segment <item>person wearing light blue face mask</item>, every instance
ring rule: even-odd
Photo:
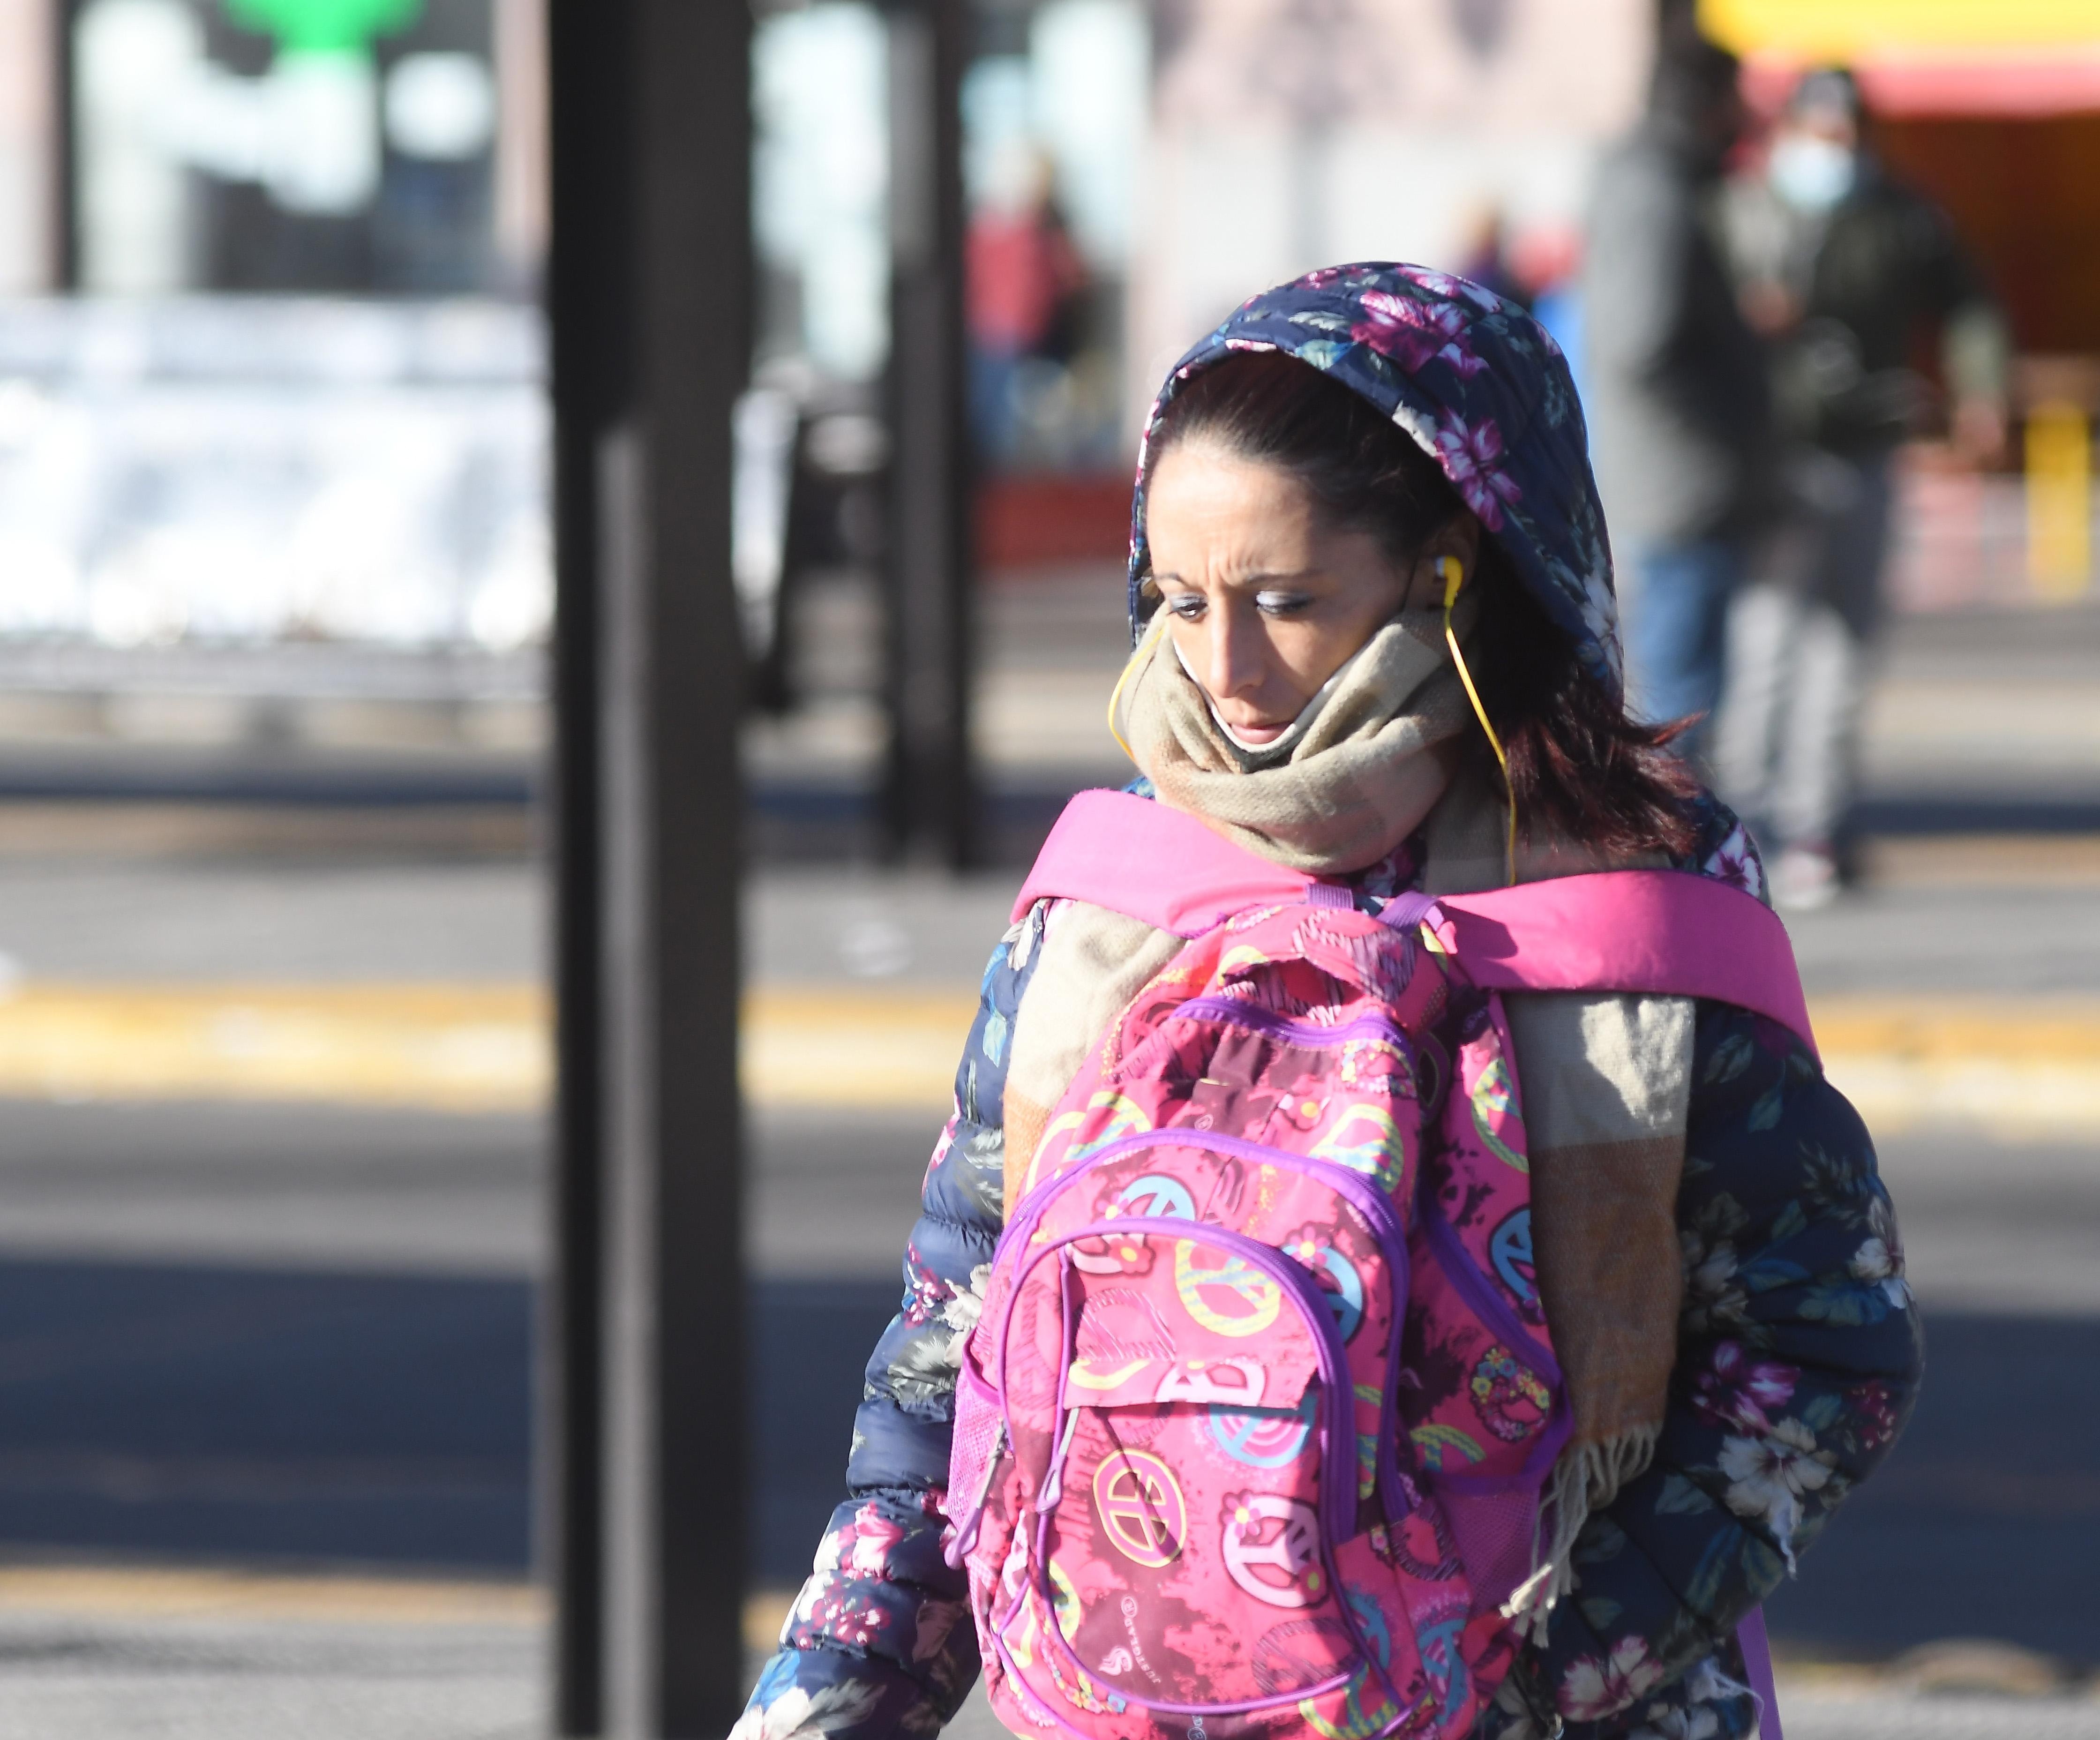
[[[2003,446],[2007,342],[2003,320],[1943,212],[1882,169],[1868,147],[1860,91],[1848,73],[1822,70],[1803,78],[1775,126],[1762,174],[1736,180],[1723,203],[1729,250],[1745,314],[1774,345],[1774,400],[1785,453],[1782,470],[1787,521],[1732,608],[1726,691],[1714,745],[1718,781],[1776,851],[1773,891],[1782,904],[1820,906],[1838,893],[1860,709],[1881,603],[1895,492],[1891,461],[1899,444],[1930,431],[1940,413],[1935,391],[1910,366],[1915,341],[1936,327],[1949,401],[1945,409],[1954,448],[1972,463],[1987,462]]]
[[[1803,214],[1825,213],[1846,197],[1857,181],[1858,160],[1855,144],[1800,127],[1787,130],[1774,143],[1767,172],[1774,192],[1788,205]]]
[[[1859,146],[1850,113],[1840,109],[1811,114],[1780,132],[1763,171],[1775,193],[1796,212],[1824,212],[1845,197],[1859,179]]]

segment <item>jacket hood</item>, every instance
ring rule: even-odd
[[[1529,314],[1470,280],[1408,264],[1370,262],[1323,268],[1254,297],[1187,352],[1171,370],[1147,418],[1133,504],[1128,595],[1134,633],[1145,618],[1140,588],[1149,563],[1145,531],[1145,455],[1172,399],[1198,373],[1238,352],[1280,352],[1301,360],[1358,394],[1397,424],[1432,458],[1511,561],[1518,577],[1552,620],[1576,640],[1586,667],[1617,692],[1621,681],[1617,611],[1605,522],[1590,466],[1583,416],[1568,367],[1555,342]]]

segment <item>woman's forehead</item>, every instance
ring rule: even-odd
[[[1218,448],[1178,448],[1162,458],[1150,493],[1149,521],[1155,567],[1165,567],[1202,548],[1209,552],[1224,545],[1247,552],[1303,549],[1321,532],[1315,500],[1302,483],[1280,466],[1243,459]]]

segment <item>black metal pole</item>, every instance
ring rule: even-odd
[[[735,1060],[741,795],[735,747],[743,673],[730,565],[730,413],[748,360],[748,9],[732,0],[549,0],[553,227],[549,267],[557,522],[554,798],[558,1086],[554,1274],[548,1291],[545,1540],[556,1602],[554,1718],[558,1733],[677,1739],[726,1732],[741,1701],[746,1464],[741,1135]]]
[[[585,7],[549,2],[551,235],[547,272],[554,424],[554,549],[558,578],[552,678],[556,726],[549,788],[555,916],[553,956],[557,1058],[549,1273],[543,1296],[540,1548],[554,1594],[552,1726],[562,1736],[597,1736],[602,1722],[602,1317],[600,902],[598,550],[602,534],[595,467],[598,445],[627,403],[632,375],[626,311],[633,303],[628,203],[633,152],[623,126],[632,20],[626,6]]]
[[[887,554],[889,749],[882,808],[892,852],[926,850],[955,868],[964,868],[979,857],[978,803],[971,741],[970,682],[974,656],[972,530],[973,472],[967,417],[960,91],[968,44],[968,0],[905,0],[890,12],[892,336],[887,394],[893,440]]]
[[[78,212],[78,161],[77,73],[75,29],[80,0],[50,0],[49,20],[51,33],[51,148],[48,165],[48,219],[52,287],[64,292],[77,292],[82,287]]]

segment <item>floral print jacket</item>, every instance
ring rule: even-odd
[[[1913,1406],[1922,1349],[1890,1203],[1866,1129],[1799,1041],[1781,1027],[1727,1005],[1698,1008],[1687,1162],[1677,1209],[1687,1285],[1670,1411],[1652,1465],[1590,1521],[1576,1548],[1580,1583],[1551,1613],[1546,1639],[1522,1652],[1511,1687],[1478,1729],[1480,1740],[1739,1740],[1756,1722],[1733,1628],[1794,1566],[1845,1497],[1882,1460]],[[973,1274],[989,1262],[1003,1218],[1001,1103],[1008,1036],[1029,981],[1045,915],[1039,907],[994,951],[956,1084],[955,1109],[934,1151],[906,1260],[903,1305],[871,1356],[848,1464],[848,1486],[735,1740],[872,1740],[933,1733],[955,1714],[979,1672],[962,1574],[943,1563],[941,1544],[956,1356],[974,1321]],[[1739,823],[1710,798],[1701,805],[1701,844],[1679,868],[1762,891],[1762,871]]]

